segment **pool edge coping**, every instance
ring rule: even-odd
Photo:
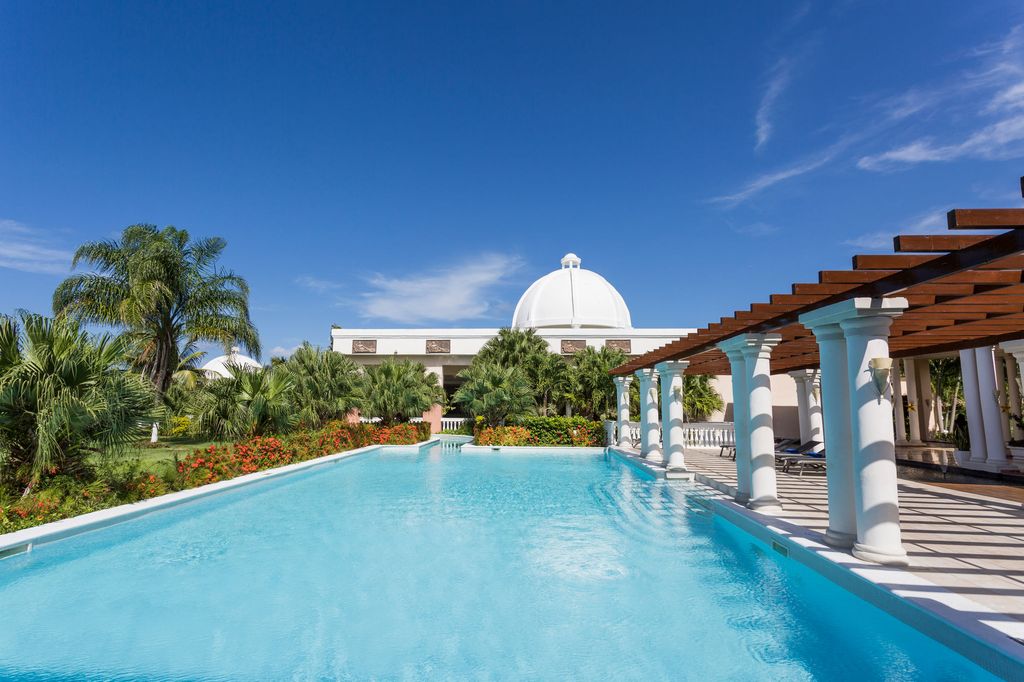
[[[1006,679],[1019,676],[1024,668],[1024,644],[994,624],[983,622],[981,615],[993,615],[995,620],[1010,620],[1007,616],[954,591],[936,584],[903,568],[877,565],[857,559],[853,555],[825,545],[819,533],[800,525],[747,509],[727,497],[735,493],[732,487],[702,473],[696,473],[695,483],[714,492],[709,500],[716,515],[771,547],[776,543],[787,549],[786,557],[795,560],[840,587],[896,618],[905,624],[958,653],[990,673]],[[630,451],[610,446],[609,451],[628,463],[653,473],[661,470]],[[965,612],[939,600],[942,596],[967,603],[972,611]],[[931,596],[912,596],[915,588],[926,588]],[[980,617],[972,617],[967,613],[975,613]]]
[[[153,512],[177,506],[224,492],[339,461],[357,455],[382,450],[418,449],[434,444],[438,439],[431,438],[414,444],[406,445],[370,445],[351,450],[334,453],[313,459],[246,474],[229,479],[99,510],[0,535],[0,559],[31,551],[34,546],[46,544],[135,519]]]

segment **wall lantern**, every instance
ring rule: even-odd
[[[884,397],[885,391],[889,384],[893,361],[891,358],[884,357],[870,359],[868,363],[869,371],[879,396],[879,402]]]

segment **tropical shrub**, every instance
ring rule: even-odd
[[[388,426],[420,416],[435,404],[443,404],[445,400],[444,392],[439,383],[437,375],[427,371],[422,363],[388,358],[379,365],[367,367],[362,384],[362,403],[365,416],[380,418],[382,424]]]
[[[488,426],[502,425],[509,419],[525,416],[532,413],[535,403],[532,388],[524,372],[515,366],[507,367],[491,362],[474,360],[470,367],[460,372],[458,376],[464,381],[452,398],[453,402],[462,406],[465,411],[473,417],[482,417]]]
[[[712,376],[708,375],[684,375],[684,389],[683,400],[684,410],[689,421],[706,421],[713,412],[719,411],[724,408],[724,402],[711,383]]]
[[[165,436],[171,438],[181,438],[191,433],[193,426],[193,419],[187,415],[175,416],[169,418]]]
[[[294,384],[292,399],[298,423],[302,428],[317,428],[331,420],[343,418],[349,411],[360,406],[361,402],[360,384],[361,378],[356,364],[349,358],[339,353],[315,347],[306,342],[292,353],[291,357],[279,364]]]
[[[244,438],[275,433],[286,433],[296,424],[297,419],[292,401],[294,384],[292,379],[281,367],[252,369],[229,366],[228,370],[232,376],[208,382],[196,397],[195,408],[198,429],[204,434],[215,439]]]
[[[526,444],[542,446],[583,446],[604,447],[606,438],[606,433],[602,423],[586,419],[582,417],[547,417],[536,416],[522,418],[515,420],[515,424],[526,428],[530,434]]]
[[[144,435],[141,424],[158,418],[157,400],[152,385],[135,373],[125,371],[125,340],[107,335],[92,336],[81,330],[75,321],[65,318],[52,319],[26,313],[21,316],[21,325],[11,318],[0,318],[0,475],[7,486],[18,486],[27,492],[45,477],[66,474],[82,476],[87,473],[86,459],[91,455],[109,455],[118,453]]]
[[[524,446],[529,444],[530,433],[526,428],[519,426],[485,426],[478,431],[475,440],[476,445],[493,446]]]

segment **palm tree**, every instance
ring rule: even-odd
[[[380,418],[382,423],[388,426],[420,416],[435,404],[443,404],[445,399],[444,392],[435,373],[429,373],[421,363],[388,358],[379,365],[367,367],[362,381],[362,404],[367,416]]]
[[[520,329],[502,328],[495,337],[487,341],[476,356],[481,362],[489,362],[505,367],[518,367],[524,371],[529,379],[534,382],[538,365],[543,357],[549,354],[549,347],[547,342],[532,329]]]
[[[228,347],[238,343],[255,355],[260,354],[258,334],[248,314],[248,286],[244,279],[217,266],[217,261],[227,242],[220,238],[192,240],[187,231],[169,227],[159,230],[156,226],[140,224],[125,228],[119,241],[89,242],[78,248],[72,263],[73,268],[83,264],[92,266],[96,271],[72,275],[59,285],[53,296],[55,314],[71,316],[83,322],[119,326],[126,329],[125,337],[131,345],[135,365],[153,384],[161,395],[168,389],[174,373],[195,342],[213,342]]]
[[[553,353],[546,353],[537,364],[534,389],[541,402],[540,411],[542,415],[548,416],[550,404],[555,403],[562,398],[568,389],[568,367],[565,361],[560,355]]]
[[[360,386],[361,378],[357,367],[351,359],[339,353],[314,347],[307,342],[293,352],[280,366],[291,378],[295,386],[293,396],[294,406],[298,422],[305,427],[318,427],[328,421],[342,417],[351,410],[360,406]]]
[[[270,434],[282,434],[287,432],[298,422],[294,410],[294,382],[286,372],[279,368],[243,368],[230,365],[226,367],[232,376],[210,380],[197,398],[197,420],[200,431],[212,438],[246,438]]]
[[[459,404],[473,417],[482,417],[489,426],[505,425],[506,420],[531,414],[535,405],[533,390],[523,371],[517,367],[506,367],[487,361],[482,362],[474,361],[472,365],[457,376],[465,380],[453,396],[453,401]]]
[[[125,339],[108,335],[90,336],[71,319],[54,319],[23,313],[19,323],[12,318],[0,317],[0,472],[5,482],[23,487],[27,495],[46,473],[85,474],[87,456],[115,454],[142,436],[141,423],[158,418],[159,408],[152,385],[136,373],[127,371]]]
[[[690,420],[697,421],[705,421],[712,413],[723,409],[725,403],[712,385],[710,375],[683,375],[684,385],[683,405],[685,413]]]
[[[599,419],[614,412],[616,396],[615,385],[609,372],[626,361],[629,357],[621,350],[606,346],[599,349],[588,346],[574,354],[570,366],[570,376],[569,381],[573,395],[572,404],[585,416],[591,419]]]

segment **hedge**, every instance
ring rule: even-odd
[[[480,445],[517,446],[584,446],[601,447],[606,445],[606,435],[603,423],[589,420],[582,417],[538,417],[518,418],[513,425],[506,426],[478,428],[476,435],[475,442]]]

